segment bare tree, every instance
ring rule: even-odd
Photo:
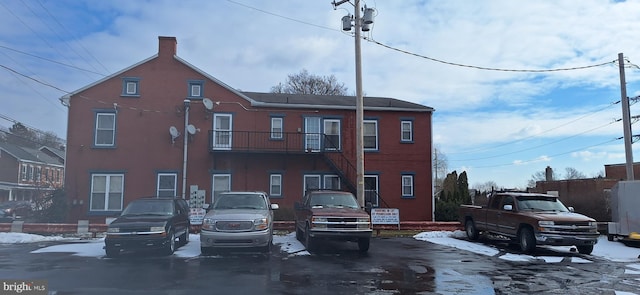
[[[433,152],[433,169],[434,185],[437,189],[441,189],[444,181],[447,175],[448,167],[448,163],[446,155],[442,153],[442,151],[436,147]]]
[[[582,179],[587,178],[585,174],[572,167],[567,167],[566,170],[565,178],[563,179]]]
[[[348,88],[343,83],[339,83],[334,75],[328,76],[320,76],[309,74],[307,70],[303,69],[300,73],[288,75],[286,83],[280,83],[270,89],[272,93],[306,94],[323,95],[347,95]]]
[[[492,191],[492,189],[498,189],[497,183],[494,181],[487,181],[483,183],[478,183],[474,184],[472,188],[476,190],[481,193],[484,193]]]

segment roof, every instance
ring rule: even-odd
[[[253,106],[275,107],[288,108],[314,108],[337,109],[356,109],[356,96],[328,95],[300,94],[272,93],[250,92],[241,92],[246,96],[251,98]],[[419,104],[392,98],[380,97],[363,97],[363,108],[367,110],[404,111],[425,112],[434,112],[433,108]]]
[[[4,151],[18,160],[23,161],[27,161],[52,165],[61,165],[60,159],[51,156],[37,149],[23,147],[13,144],[5,142],[0,142],[0,150]]]

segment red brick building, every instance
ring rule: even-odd
[[[67,139],[66,191],[74,204],[70,220],[89,219],[93,222],[104,222],[105,218],[116,216],[132,200],[143,196],[172,195],[195,199],[200,196],[209,204],[221,190],[264,190],[284,211],[291,210],[293,203],[300,200],[306,188],[330,188],[355,191],[355,97],[281,94],[238,91],[178,57],[176,38],[159,36],[159,51],[156,55],[61,98],[69,107]],[[374,206],[399,208],[401,220],[431,220],[433,211],[431,162],[432,138],[431,120],[433,108],[392,98],[365,97],[364,105],[365,196]]]

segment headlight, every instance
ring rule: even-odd
[[[370,218],[368,217],[364,218],[358,218],[358,222],[361,223],[368,223],[370,222]]]
[[[209,230],[211,231],[215,229],[215,222],[213,219],[209,218],[204,218],[203,221],[201,228],[205,230]]]
[[[120,232],[120,229],[116,227],[110,227],[107,229],[107,233],[116,233]]]
[[[589,222],[589,226],[592,227],[596,227],[597,229],[598,223],[596,222]]]
[[[259,219],[255,219],[254,222],[254,228],[257,230],[263,230],[268,228],[268,219],[266,218],[261,218]]]
[[[554,225],[554,221],[539,221],[538,224],[540,226],[552,226]]]
[[[165,227],[163,226],[152,226],[154,227],[150,227],[150,231],[153,232],[160,231],[164,231],[165,229]]]
[[[312,222],[326,222],[328,221],[326,217],[313,217],[312,220]]]

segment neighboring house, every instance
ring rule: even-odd
[[[13,144],[4,142],[0,142],[0,202],[13,201],[34,201],[43,196],[50,191],[63,187],[64,183],[64,152],[49,147],[45,147],[38,149],[23,147]]]
[[[326,188],[355,191],[356,176],[355,163],[355,98],[348,96],[295,95],[238,91],[176,56],[177,43],[175,37],[159,37],[159,51],[156,55],[61,98],[68,108],[66,192],[73,204],[70,219],[88,219],[94,222],[101,222],[120,213],[129,202],[143,196],[179,196],[191,199],[203,198],[205,203],[211,203],[219,192],[232,190],[266,191],[282,211],[291,210],[307,189]],[[401,220],[432,220],[433,209],[431,160],[432,142],[432,108],[391,98],[366,97],[364,101],[365,199],[376,207],[399,208]]]

